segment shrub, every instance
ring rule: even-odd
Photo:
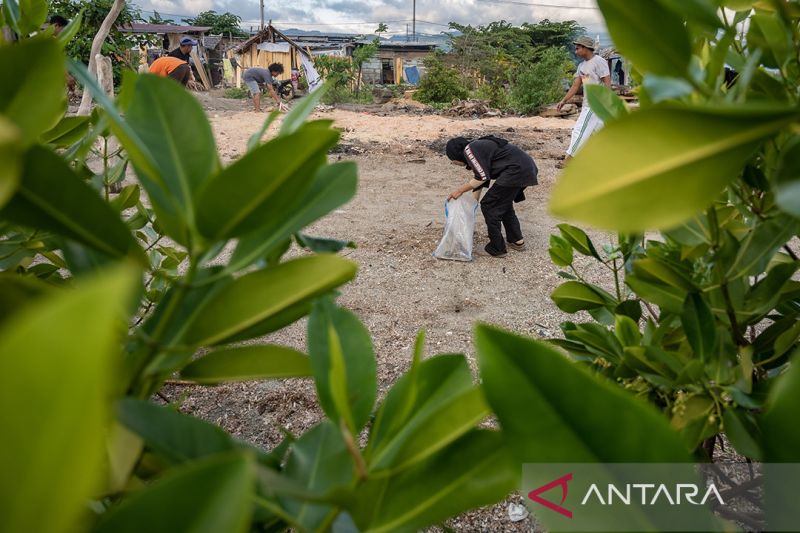
[[[466,99],[469,95],[469,83],[456,69],[446,66],[439,56],[430,56],[424,60],[425,72],[419,84],[419,88],[415,94],[415,99],[421,102],[430,104],[437,103],[450,103],[458,99]]]
[[[484,83],[475,90],[473,96],[478,99],[487,101],[491,107],[498,109],[506,109],[508,106],[508,93],[505,87],[500,84],[496,84]]]
[[[314,59],[314,64],[320,75],[331,85],[333,90],[344,88],[348,88],[354,79],[351,61],[347,58],[334,56],[316,56]]]
[[[646,28],[619,23],[619,15],[608,17],[613,39],[643,77],[639,108],[630,112],[617,96],[603,85],[586,86],[586,101],[605,123],[567,166],[551,196],[551,209],[556,215],[620,232],[616,243],[598,249],[583,230],[563,223],[551,238],[550,255],[567,279],[551,296],[565,312],[588,311],[594,322],[562,324],[564,339],[556,341],[576,359],[637,395],[648,399],[669,418],[689,449],[705,457],[722,431],[740,454],[755,460],[777,461],[800,460],[800,436],[784,439],[779,420],[800,405],[798,350],[800,346],[800,301],[796,239],[800,231],[800,175],[797,171],[800,113],[795,102],[800,86],[796,52],[800,44],[796,29],[800,14],[764,6],[751,15],[749,5],[732,20],[720,16],[709,1],[704,17],[663,2],[641,4],[640,16],[660,22],[656,45],[668,44],[677,53],[669,65],[638,47],[647,34]],[[585,278],[575,259],[579,254],[603,264],[610,278],[599,284],[614,288],[609,292]],[[732,83],[726,82],[726,62],[745,69]],[[745,37],[735,28],[747,18],[750,25]],[[772,402],[779,396],[786,403],[778,410]],[[614,14],[615,2],[600,2]],[[691,52],[702,49],[709,51],[702,59]]]
[[[232,87],[234,88],[229,88],[225,90],[224,97],[232,99],[244,99],[249,97],[249,91],[244,88]]]
[[[335,87],[330,90],[322,97],[321,102],[329,105],[345,103],[358,104],[370,104],[374,102],[372,94],[370,90],[363,90],[355,92],[346,87]]]
[[[535,113],[544,105],[558,101],[563,94],[562,83],[567,76],[566,69],[572,65],[567,52],[561,48],[549,48],[542,53],[539,62],[523,65],[511,85],[509,97],[511,108],[520,113]]]

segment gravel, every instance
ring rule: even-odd
[[[548,256],[548,240],[559,222],[547,212],[547,198],[557,178],[556,162],[562,159],[572,124],[571,120],[511,117],[471,120],[438,116],[375,115],[359,111],[337,110],[319,114],[317,118],[333,118],[343,133],[342,148],[330,158],[356,160],[361,172],[356,199],[308,229],[307,234],[355,241],[359,248],[342,252],[359,265],[358,279],[343,288],[339,303],[357,314],[372,334],[378,365],[379,397],[408,369],[415,337],[421,328],[427,331],[426,355],[463,352],[476,370],[472,333],[475,322],[482,321],[538,338],[559,336],[559,322],[574,318],[559,311],[548,296],[562,281]],[[469,173],[450,164],[440,150],[447,138],[457,135],[476,136],[491,133],[506,138],[527,150],[538,163],[540,185],[526,190],[527,201],[516,206],[528,247],[526,252],[510,251],[505,259],[481,257],[470,263],[440,261],[430,256],[442,234],[444,220],[443,205],[448,193],[469,178]],[[239,383],[214,387],[197,387],[174,384],[165,386],[161,393],[171,401],[180,401],[182,411],[199,416],[256,445],[269,449],[281,440],[283,428],[299,435],[323,418],[311,380]],[[207,95],[202,100],[208,112],[224,160],[229,161],[243,155],[248,136],[255,132],[266,115],[240,111],[247,102],[221,102]],[[508,502],[523,503],[519,495],[511,495],[507,501],[451,519],[446,526],[457,531],[530,531],[534,526],[530,518],[512,523],[508,511]],[[260,340],[305,349],[305,320]],[[584,276],[607,287],[607,271],[583,260]],[[476,225],[475,246],[485,242],[485,225],[479,215]],[[609,235],[591,233],[598,247],[609,240]],[[293,248],[291,256],[303,253]]]

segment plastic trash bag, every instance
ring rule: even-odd
[[[475,222],[475,214],[478,206],[477,202],[472,194],[462,194],[458,199],[445,201],[445,215],[446,219],[443,236],[438,246],[432,255],[439,259],[461,261],[473,261],[473,237]]]

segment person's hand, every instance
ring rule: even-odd
[[[564,101],[562,100],[556,105],[556,109],[560,112],[564,104]]]
[[[453,200],[457,199],[463,194],[462,191],[458,190],[454,190],[456,191],[451,192],[449,196],[448,195],[448,200],[454,199]]]
[[[278,109],[283,112],[288,111],[288,105],[282,102],[279,102],[278,105]]]

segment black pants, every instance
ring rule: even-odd
[[[519,221],[515,213],[513,205],[514,201],[524,188],[518,187],[503,187],[495,184],[489,190],[481,201],[481,210],[484,216],[490,241],[485,248],[488,253],[495,255],[506,253],[506,246],[500,226],[505,229],[507,242],[516,242],[523,239]]]
[[[190,80],[191,76],[191,70],[189,64],[183,64],[175,68],[172,72],[168,74],[168,77],[173,79],[179,82],[183,85],[186,86]]]

